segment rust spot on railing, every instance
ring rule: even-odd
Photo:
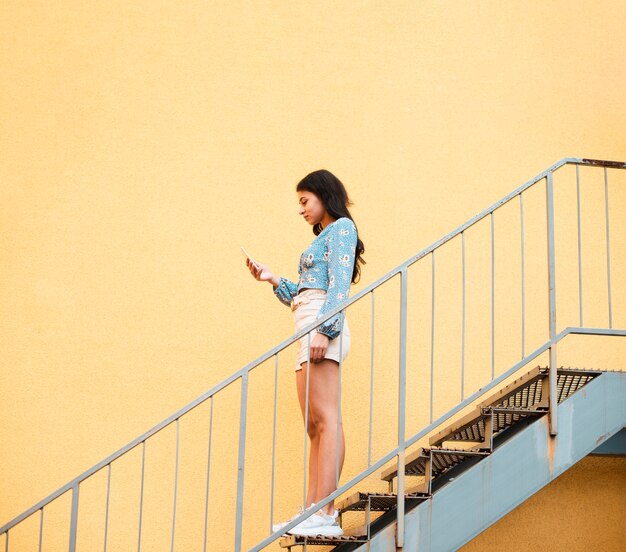
[[[583,163],[596,166],[601,166],[613,168],[626,168],[626,164],[622,162],[611,161],[607,161],[591,159],[582,159]]]

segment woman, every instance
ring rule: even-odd
[[[352,204],[341,181],[328,170],[318,170],[307,175],[296,186],[300,213],[312,228],[316,237],[300,258],[298,284],[273,274],[266,265],[245,260],[250,272],[257,280],[270,282],[277,298],[293,310],[296,333],[335,308],[348,298],[351,283],[356,283],[360,278],[360,268],[358,263],[365,264],[362,255],[364,247],[348,209]],[[338,453],[340,475],[345,455],[345,442],[342,423],[340,419],[340,450],[337,452],[337,434],[339,367],[340,360],[345,358],[350,348],[350,332],[346,314],[339,313],[300,339],[295,370],[298,395],[303,418],[305,413],[307,371],[310,365],[309,384],[309,404],[307,433],[310,439],[309,482],[306,502],[307,508],[321,500],[337,489],[335,477]],[[340,536],[343,532],[337,521],[338,512],[334,508],[334,501],[330,503],[290,530],[290,534],[309,535]],[[273,525],[276,532],[289,522]],[[301,506],[299,511],[290,521],[305,511]]]

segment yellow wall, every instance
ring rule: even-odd
[[[363,275],[353,294],[564,156],[626,160],[626,74],[622,70],[626,48],[622,2],[574,3],[566,0],[518,4],[497,2],[116,2],[66,1],[62,3],[5,1],[0,5],[1,235],[0,307],[1,341],[0,525],[5,523],[292,334],[292,313],[273,296],[270,285],[252,280],[239,251],[240,245],[279,274],[295,279],[299,254],[314,237],[297,213],[295,185],[309,171],[325,167],[340,176],[356,205],[351,209],[366,248]],[[251,374],[250,414],[244,536],[247,546],[259,539],[269,525],[273,361]],[[345,364],[342,403],[348,448],[342,483],[360,471],[367,458],[370,304],[362,300],[349,313],[354,347]],[[468,293],[466,392],[490,378],[490,229],[488,220],[467,235]],[[280,354],[275,521],[289,518],[302,500],[302,425],[293,376],[294,346]],[[214,442],[210,512],[213,549],[231,550],[239,390],[238,383],[214,401]],[[209,404],[180,424],[181,468],[177,509],[177,550],[201,550]],[[519,209],[516,203],[496,216],[497,374],[519,358],[519,278],[510,267],[519,265]],[[459,240],[437,257],[437,272],[455,275],[437,288],[436,415],[459,401]],[[376,295],[376,376],[374,460],[394,445],[397,350],[397,278]],[[409,306],[408,434],[429,423],[430,259],[411,269]],[[147,446],[142,550],[170,549],[175,427],[170,427]],[[603,247],[603,185],[601,171],[582,169],[586,324],[606,325],[606,265]],[[545,265],[543,188],[527,198],[527,352],[545,340]],[[113,469],[108,551],[136,546],[141,449],[136,449]],[[610,170],[613,326],[626,328],[625,266],[626,175]],[[80,544],[102,542],[106,475],[103,470],[81,490]],[[577,298],[575,242],[563,240],[557,276],[565,297]],[[576,231],[573,168],[562,170],[564,206],[556,218],[560,236]],[[45,550],[64,537],[64,500],[46,512]],[[624,346],[610,343],[588,362],[623,369]],[[559,356],[559,364],[576,363],[592,341],[584,340]],[[559,327],[578,321],[577,300],[560,309]],[[31,542],[26,528],[11,535],[12,551]],[[595,514],[600,532],[605,519],[602,500]]]

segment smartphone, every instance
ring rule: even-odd
[[[245,257],[249,259],[254,265],[258,267],[258,263],[255,262],[257,261],[254,261],[243,247],[244,246],[240,246],[241,250]]]

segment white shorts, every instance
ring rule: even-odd
[[[296,333],[297,332],[316,321],[316,317],[324,303],[326,298],[326,291],[322,289],[304,289],[294,297],[292,301],[292,308],[297,307],[293,310]],[[330,339],[324,358],[330,359],[340,362],[340,358],[345,360],[350,348],[350,331],[347,318],[344,310],[343,319],[343,327],[341,332],[335,339]],[[301,363],[307,362],[309,355],[309,335],[311,341],[317,332],[316,328],[299,339],[300,346],[297,354],[296,371],[302,368]]]

